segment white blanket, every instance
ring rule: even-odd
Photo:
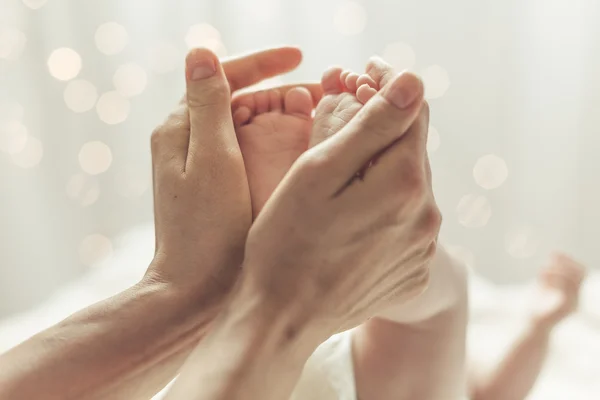
[[[36,333],[52,325],[78,310],[121,291],[138,281],[143,274],[152,257],[152,245],[154,241],[152,229],[144,227],[133,231],[118,242],[113,257],[97,267],[81,279],[68,285],[38,307],[0,322],[0,352],[5,351]],[[594,273],[588,278],[583,294],[581,312],[562,325],[553,338],[552,349],[546,368],[530,399],[535,400],[600,400],[600,273]],[[487,365],[494,362],[521,326],[524,306],[527,300],[528,286],[499,287],[474,276],[471,281],[471,319],[468,342],[471,358],[480,364]]]

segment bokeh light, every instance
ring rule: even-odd
[[[89,81],[79,79],[77,80],[73,80],[68,83],[65,89],[63,97],[66,104],[69,109],[77,113],[80,113],[88,111],[92,109],[96,103],[98,96],[97,88]]]
[[[28,139],[28,130],[20,121],[15,120],[0,124],[0,151],[10,154],[17,154],[24,150]]]
[[[112,241],[107,237],[101,234],[92,234],[85,237],[81,242],[79,248],[79,255],[82,263],[87,266],[93,266],[107,260],[112,256],[113,250]]]
[[[79,73],[82,67],[82,61],[80,55],[72,49],[68,48],[59,48],[52,52],[47,62],[48,67],[51,75],[59,80],[66,81],[75,78]]]
[[[91,175],[97,175],[102,173],[109,169],[109,168],[112,163],[112,153],[109,147],[105,143],[98,141],[92,141],[94,142],[89,142],[83,145],[79,153],[78,157],[80,165],[83,171]]]
[[[118,124],[124,122],[128,117],[130,110],[130,102],[116,91],[112,91],[103,94],[99,99],[96,105],[96,110],[100,119],[107,124],[112,125]]]
[[[146,71],[140,66],[134,63],[128,63],[120,66],[115,73],[113,77],[113,83],[118,93],[125,97],[132,97],[141,94],[144,90],[147,84],[148,79]]]
[[[165,40],[161,40],[154,44],[148,51],[149,62],[149,66],[152,71],[158,74],[163,74],[175,71],[178,67],[183,66],[183,59],[182,55],[176,46],[172,43]]]
[[[66,193],[69,198],[83,207],[91,206],[97,202],[100,194],[100,186],[96,178],[83,173],[78,173],[70,178],[66,186]]]
[[[114,55],[120,53],[127,45],[129,41],[129,36],[125,27],[115,22],[107,22],[98,27],[95,34],[95,43],[99,51],[106,55]]]
[[[18,152],[11,155],[13,163],[18,166],[22,168],[32,168],[38,165],[41,161],[43,157],[43,146],[40,140],[37,139],[30,136],[28,136],[24,146],[22,150]]]
[[[359,3],[355,1],[344,1],[337,9],[334,16],[334,26],[337,32],[343,35],[350,36],[358,35],[364,31],[367,23],[367,13],[364,7]]]
[[[24,50],[27,40],[25,34],[18,29],[6,26],[0,26],[0,59],[10,60],[12,61],[18,59]]]
[[[436,128],[430,125],[428,130],[427,151],[431,154],[437,151],[440,146],[441,143],[440,136]]]
[[[399,42],[394,42],[396,43],[391,43],[386,46],[383,53],[383,59],[394,67],[398,72],[409,69],[413,68],[416,62],[416,56],[414,51],[411,46],[405,43]]]
[[[508,169],[505,161],[501,158],[493,154],[489,154],[478,159],[473,170],[473,175],[476,183],[484,189],[494,189],[500,187],[506,180],[508,176]]]
[[[425,87],[425,97],[428,99],[433,99],[441,97],[446,93],[450,86],[450,80],[447,71],[439,65],[434,65],[425,69],[421,74]]]
[[[459,202],[456,210],[457,212],[459,223],[468,228],[480,228],[486,226],[490,219],[492,214],[491,204],[485,196],[473,194],[469,194],[462,197]]]
[[[531,226],[523,225],[514,227],[507,232],[505,236],[505,247],[507,252],[513,257],[519,259],[525,259],[533,257],[537,252],[542,241],[540,237]]]

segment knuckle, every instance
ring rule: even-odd
[[[439,232],[441,226],[442,220],[442,215],[439,209],[436,205],[428,205],[424,210],[423,215],[423,219],[422,224],[426,234],[431,237],[435,237]]]
[[[435,249],[442,221],[442,217],[438,207],[434,205],[432,206],[427,205],[423,208],[415,222],[414,229],[414,235],[415,245],[419,247],[428,259],[429,255],[428,252]],[[428,246],[432,243],[434,243],[434,248],[430,249],[427,247],[423,247],[424,245]]]

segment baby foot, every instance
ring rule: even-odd
[[[348,70],[344,71],[340,68],[336,67],[332,67],[325,72],[321,82],[324,93],[323,99],[319,102],[315,114],[315,119],[309,147],[313,147],[318,144],[337,133],[353,119],[363,106],[376,94],[379,89],[379,84],[376,82],[367,74],[359,75]]]
[[[281,92],[277,89],[259,92],[245,96],[239,103],[234,106],[233,118],[239,143],[244,160],[250,191],[254,219],[256,217],[272,193],[296,160],[308,147],[312,123],[313,100],[309,90],[302,88],[294,88],[282,96]]]
[[[571,314],[577,310],[580,288],[585,275],[585,270],[583,266],[564,254],[555,254],[552,258],[549,265],[542,270],[539,275],[537,285],[537,289],[534,298],[533,318],[536,325],[541,326],[547,329],[551,329]]]

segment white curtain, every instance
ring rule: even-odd
[[[110,254],[115,237],[132,227],[152,220],[149,138],[152,128],[162,121],[183,92],[182,64],[188,46],[205,45],[225,56],[273,45],[294,44],[305,50],[305,61],[299,70],[282,79],[286,82],[318,79],[326,66],[337,64],[361,71],[369,55],[381,54],[401,69],[410,68],[424,75],[432,111],[429,145],[437,198],[444,214],[443,239],[480,274],[501,283],[531,278],[552,248],[564,249],[592,266],[599,264],[595,240],[598,235],[600,184],[596,172],[600,167],[600,93],[600,6],[596,0],[418,0],[300,0],[152,0],[0,0],[0,315],[29,307]]]

